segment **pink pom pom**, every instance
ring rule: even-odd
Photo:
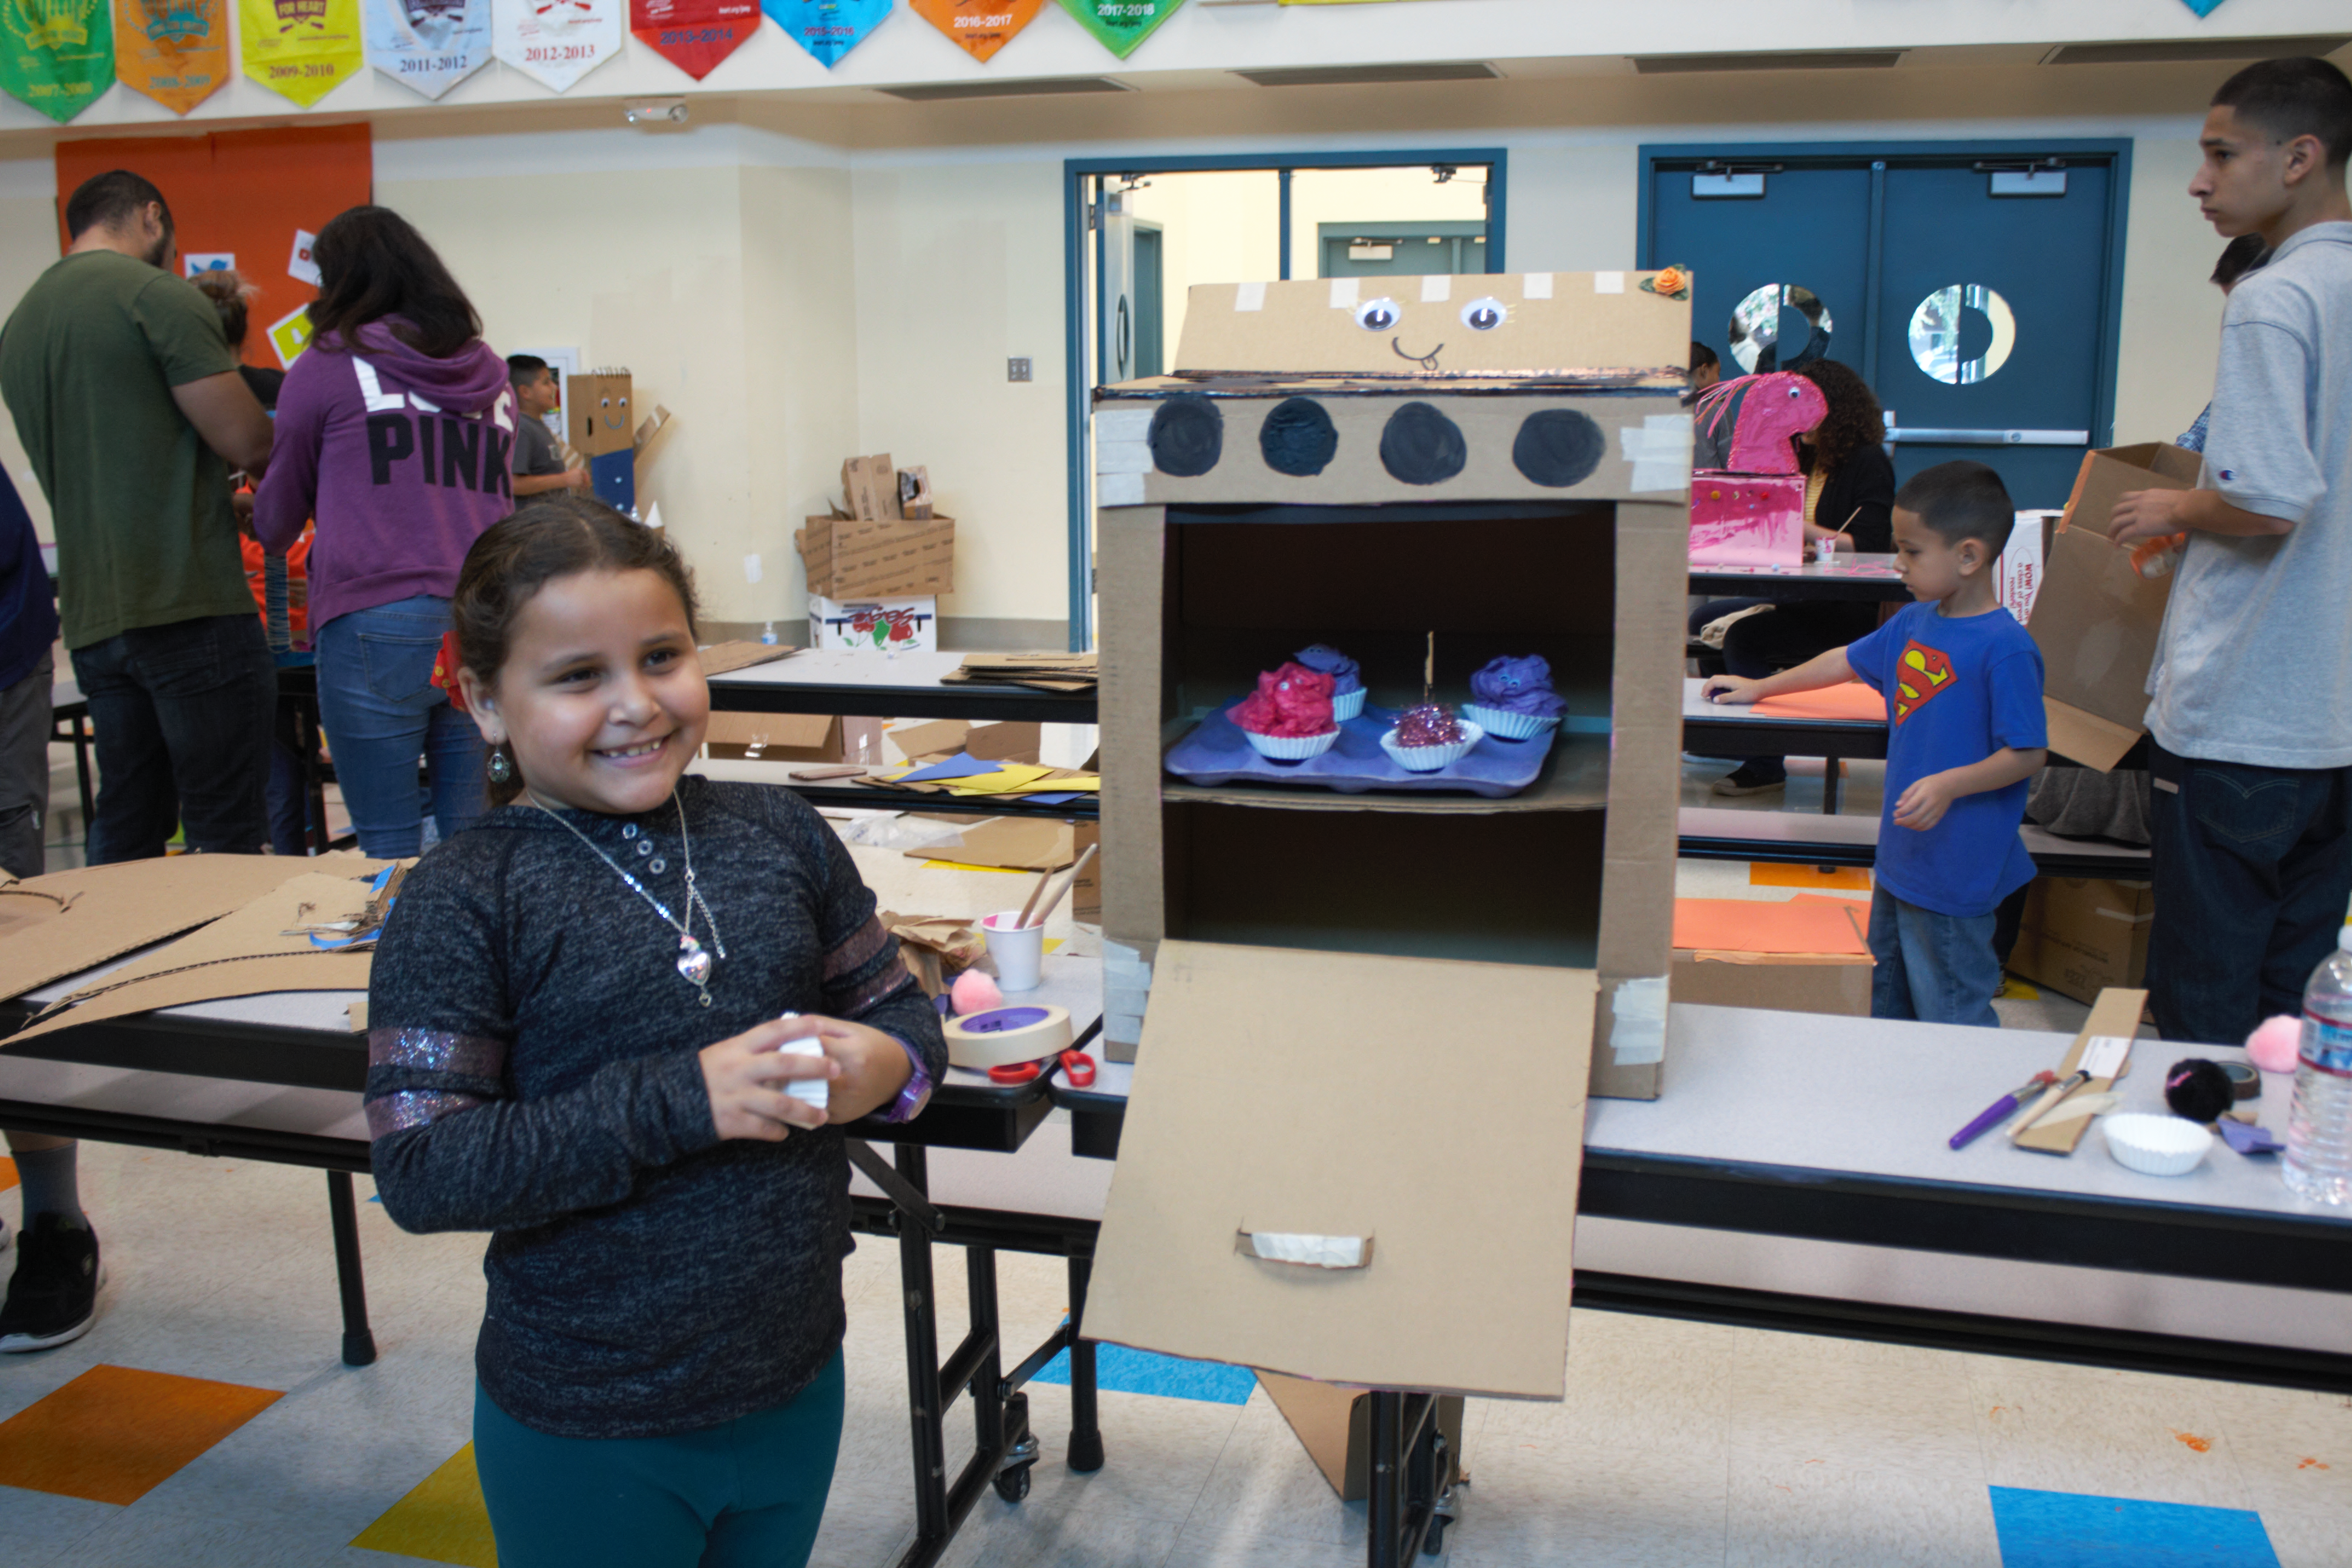
[[[950,989],[951,1003],[958,1016],[968,1016],[1002,1006],[1003,995],[996,981],[983,971],[969,968],[956,979]]]
[[[2259,1070],[2273,1073],[2291,1073],[2297,1069],[2302,1026],[2300,1019],[2287,1016],[2278,1016],[2266,1020],[2254,1030],[2246,1042],[2249,1058]]]

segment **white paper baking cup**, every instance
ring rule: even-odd
[[[2213,1135],[2204,1127],[2178,1116],[2135,1113],[2107,1116],[2100,1122],[2110,1153],[2120,1163],[2132,1170],[2151,1175],[2168,1176],[2188,1173],[2202,1162],[2213,1142]]]
[[[1334,719],[1343,723],[1360,715],[1366,700],[1367,689],[1360,686],[1353,691],[1333,697]]]
[[[1286,762],[1302,762],[1322,754],[1336,743],[1340,732],[1336,729],[1323,734],[1307,737],[1286,737],[1264,735],[1244,730],[1244,733],[1255,751],[1272,760]]]
[[[1465,704],[1462,714],[1478,724],[1496,740],[1515,742],[1530,739],[1556,727],[1561,721],[1559,716],[1547,717],[1526,714],[1474,704]]]
[[[1392,727],[1381,736],[1381,744],[1391,759],[1406,771],[1417,773],[1434,773],[1452,765],[1475,747],[1486,733],[1482,726],[1467,719],[1457,719],[1465,734],[1462,740],[1449,744],[1406,747],[1396,742],[1397,729]]]

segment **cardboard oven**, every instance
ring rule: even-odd
[[[1178,373],[1097,393],[1108,1039],[1138,1067],[1088,1309],[1091,1337],[1356,1385],[1559,1398],[1584,1096],[1657,1094],[1669,974],[1691,421],[1679,404],[1690,310],[1630,272],[1212,285],[1192,289]],[[1426,635],[1435,632],[1439,699],[1460,704],[1471,672],[1497,655],[1543,654],[1572,710],[1536,782],[1508,798],[1188,783],[1162,770],[1164,750],[1301,647],[1326,640],[1360,661],[1373,704],[1419,701]],[[1473,1300],[1478,1332],[1435,1331]]]

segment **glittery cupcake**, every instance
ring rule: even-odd
[[[1295,663],[1333,678],[1333,710],[1335,719],[1343,723],[1360,715],[1367,697],[1358,662],[1334,648],[1319,643],[1299,651],[1295,657]]]
[[[1464,714],[1498,740],[1512,742],[1529,740],[1557,726],[1567,712],[1567,704],[1553,689],[1549,665],[1542,657],[1496,658],[1473,675],[1470,684],[1474,701],[1465,705]]]
[[[1231,719],[1260,754],[1276,762],[1300,763],[1328,752],[1339,737],[1339,727],[1333,714],[1332,677],[1295,663],[1286,663],[1278,669],[1259,675],[1257,689],[1228,711]]]
[[[1452,765],[1471,751],[1486,734],[1476,722],[1460,719],[1443,704],[1430,703],[1405,710],[1397,725],[1382,735],[1381,744],[1389,757],[1406,772],[1434,773]]]

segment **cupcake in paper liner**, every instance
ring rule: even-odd
[[[1396,726],[1382,735],[1381,744],[1391,759],[1409,773],[1437,773],[1463,759],[1486,733],[1477,723],[1458,718],[1442,704],[1431,703],[1406,710]]]
[[[1474,700],[1464,707],[1465,716],[1498,740],[1515,742],[1531,739],[1557,726],[1568,711],[1567,703],[1554,691],[1549,662],[1539,656],[1496,658],[1473,675],[1470,685]]]
[[[1303,762],[1328,751],[1339,738],[1339,728],[1332,709],[1333,677],[1293,662],[1259,676],[1257,689],[1229,710],[1229,716],[1259,754],[1278,762]]]
[[[1360,716],[1366,701],[1366,689],[1362,682],[1359,663],[1333,647],[1318,643],[1297,653],[1294,662],[1309,669],[1330,676],[1333,680],[1333,716],[1341,723]]]

